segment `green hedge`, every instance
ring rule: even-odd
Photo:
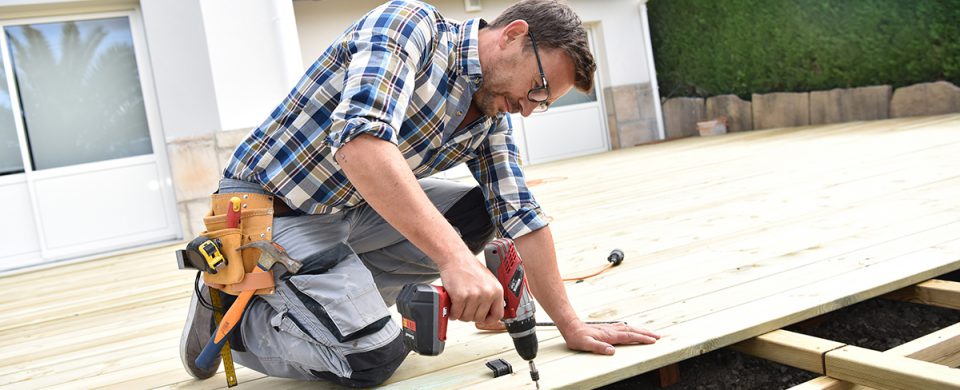
[[[661,96],[665,98],[679,96],[711,96],[731,93],[748,98],[751,93],[794,92],[886,84],[898,87],[921,82],[944,80],[960,85],[960,0],[649,0],[648,7],[656,69]]]

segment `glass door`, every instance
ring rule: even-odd
[[[0,270],[48,261],[81,256],[174,238],[179,235],[179,225],[161,138],[157,128],[151,83],[140,76],[149,65],[144,59],[141,30],[133,12],[67,18],[12,21],[2,23],[3,74],[0,104],[0,176],[0,193],[14,199],[14,206],[22,211],[3,230],[33,231],[33,244],[14,249],[0,248]]]

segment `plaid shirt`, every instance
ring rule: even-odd
[[[392,1],[371,11],[344,32],[307,71],[298,84],[263,124],[254,130],[237,148],[223,176],[256,183],[285,200],[291,207],[308,214],[328,214],[358,206],[364,201],[333,158],[338,148],[361,134],[368,134],[396,144],[415,176],[423,178],[466,162],[484,193],[488,210],[502,237],[517,237],[547,225],[546,219],[525,183],[508,115],[482,116],[461,130],[457,130],[469,108],[472,96],[482,82],[478,51],[478,32],[484,21],[475,19],[460,23],[444,19],[433,7],[419,2]]]

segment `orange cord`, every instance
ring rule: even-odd
[[[615,265],[612,263],[608,263],[605,267],[591,274],[583,276],[563,278],[562,281],[566,282],[567,281],[575,281],[584,280],[598,275],[608,270]]]

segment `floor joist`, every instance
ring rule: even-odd
[[[953,309],[960,309],[960,283],[952,281],[938,280],[930,280],[925,282],[906,288],[892,292],[884,296],[884,298],[923,304]]]
[[[913,390],[918,389],[935,390],[960,389],[960,370],[914,359],[880,352],[849,345],[840,349],[829,352],[825,356],[826,375],[830,377],[880,389]]]
[[[736,351],[820,374],[825,374],[824,360],[823,356],[828,352],[846,346],[845,344],[802,334],[783,330],[778,330],[732,345],[730,348]]]

